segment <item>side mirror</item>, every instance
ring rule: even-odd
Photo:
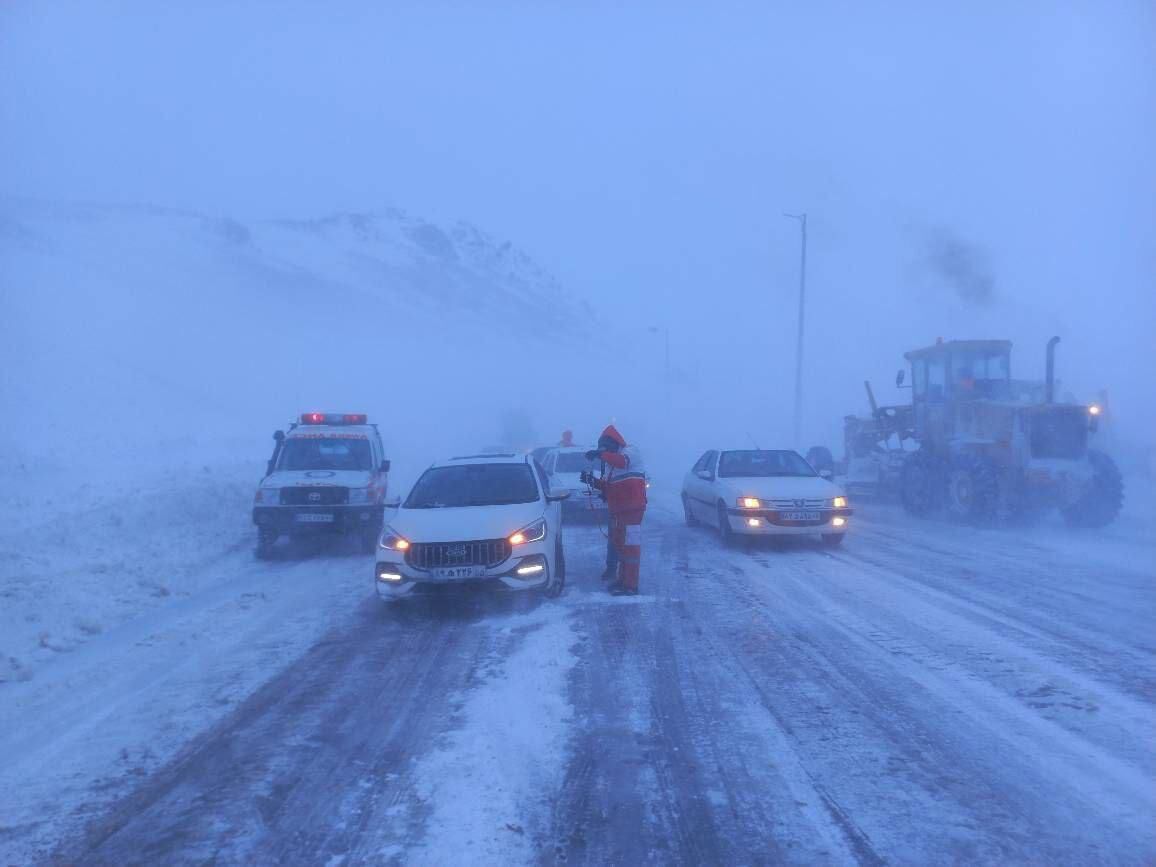
[[[391,461],[387,459],[382,461],[379,467],[379,472],[384,473],[389,473],[391,468]]]
[[[389,497],[382,502],[385,509],[396,510],[400,508],[401,502],[401,497],[394,495],[396,496]]]
[[[571,493],[568,489],[562,488],[551,488],[547,495],[547,502],[560,502],[570,498]]]
[[[713,481],[713,474],[708,470],[700,470],[695,474],[701,479],[707,481]]]
[[[834,474],[832,470],[828,468],[824,468],[819,471],[819,476],[824,479],[829,480],[834,479]]]
[[[904,369],[900,369],[897,373],[895,381],[896,387],[902,387],[905,380],[905,375],[906,371]]]

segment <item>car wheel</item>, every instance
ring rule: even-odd
[[[841,545],[844,539],[845,533],[838,533],[834,534],[822,534],[821,537],[822,542],[826,547],[830,547],[832,548]]]
[[[562,593],[565,586],[565,562],[564,549],[560,537],[556,543],[554,566],[554,573],[550,582],[545,589],[545,595],[550,598],[558,598]]]
[[[371,554],[375,552],[380,535],[380,531],[375,530],[373,531],[366,531],[361,534],[360,541],[360,548],[362,553]]]
[[[682,502],[684,513],[685,522],[688,527],[696,527],[699,525],[699,521],[692,511],[688,497],[684,493],[682,496]]]
[[[260,560],[266,560],[270,558],[272,554],[272,550],[278,538],[278,533],[264,529],[259,529],[255,554],[256,558]]]
[[[731,544],[734,539],[734,533],[729,521],[729,517],[727,509],[724,503],[719,502],[718,507],[718,523],[720,538],[726,544]]]

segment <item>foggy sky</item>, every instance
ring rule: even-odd
[[[240,4],[10,3],[0,7],[0,194],[66,201],[144,202],[247,217],[307,216],[399,206],[435,219],[467,219],[515,241],[642,342],[650,325],[669,327],[677,361],[691,367],[757,358],[747,373],[770,370],[767,399],[792,359],[799,227],[782,212],[810,212],[808,371],[814,409],[830,416],[857,408],[864,376],[889,382],[905,351],[941,336],[1016,338],[1018,374],[1039,375],[1045,337],[1062,332],[1062,371],[1084,390],[1108,386],[1130,403],[1138,428],[1156,424],[1150,385],[1136,370],[1153,360],[1156,214],[1156,17],[1149,3],[807,4],[540,3]],[[984,300],[968,296],[942,267],[944,241],[975,254],[989,281]]]

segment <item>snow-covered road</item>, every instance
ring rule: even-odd
[[[507,596],[382,608],[369,596],[369,559],[347,554],[258,564],[237,550],[208,565],[229,578],[124,634],[113,631],[27,682],[0,684],[0,863],[51,860],[86,863],[870,863],[1150,863],[1156,856],[1156,593],[1152,538],[1141,531],[1070,537],[1047,527],[1024,535],[911,521],[881,505],[857,517],[854,535],[835,552],[808,542],[726,549],[707,530],[686,528],[671,510],[652,508],[645,529],[643,597],[614,599],[600,592],[601,534],[592,526],[566,530],[571,587],[554,602]]]

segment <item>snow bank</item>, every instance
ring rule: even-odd
[[[467,862],[478,864],[530,863],[548,831],[551,795],[559,789],[565,769],[567,730],[572,711],[567,696],[567,678],[576,661],[572,647],[577,639],[569,614],[560,606],[544,606],[530,614],[511,619],[506,631],[522,641],[511,654],[496,660],[487,681],[462,694],[461,725],[440,749],[422,759],[414,769],[419,797],[433,809],[426,824],[426,844],[407,853],[406,862],[432,865]]]

